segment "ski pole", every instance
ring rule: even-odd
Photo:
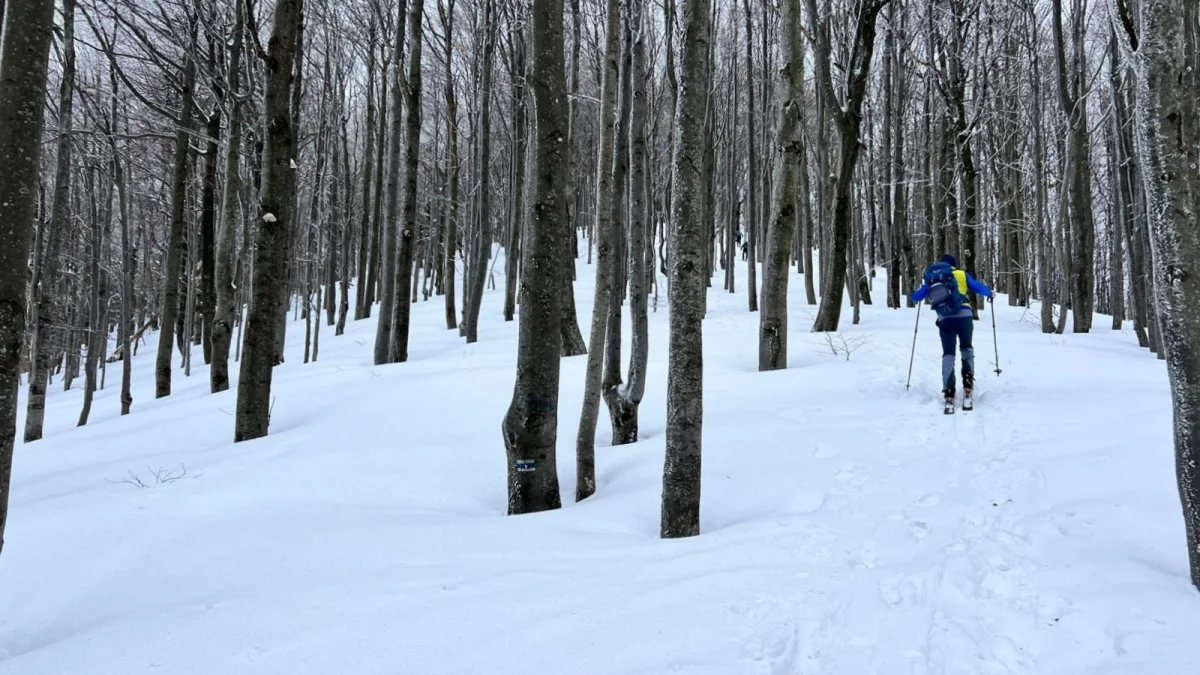
[[[910,356],[910,367],[908,373],[908,379],[906,385],[906,391],[910,390],[913,365],[915,358],[915,350],[919,326],[919,322],[921,314],[921,308],[919,303],[917,309],[917,316],[915,325],[912,352]]]
[[[996,330],[996,311],[994,307],[994,297],[988,301],[992,306],[992,324],[996,362],[996,368],[995,373],[999,376],[1002,371],[999,365],[998,346],[998,342]]]

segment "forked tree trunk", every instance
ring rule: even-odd
[[[7,519],[15,436],[21,353],[26,313],[26,289],[29,251],[38,209],[38,190],[51,37],[54,27],[54,0],[10,0],[0,30],[6,33],[0,60],[0,150],[0,219],[5,225],[0,231],[0,553],[3,549]]]
[[[280,315],[286,313],[285,297],[280,291],[278,278],[284,266],[282,258],[287,248],[286,241],[295,213],[296,171],[291,168],[295,155],[297,129],[293,128],[291,96],[295,80],[296,55],[300,38],[303,0],[277,0],[273,30],[266,56],[265,126],[267,131],[262,192],[259,213],[258,235],[255,253],[252,298],[246,322],[244,354],[241,360],[235,421],[235,442],[264,437],[268,432],[271,410],[271,388]]]
[[[616,137],[619,117],[618,104],[620,41],[620,5],[618,0],[607,0],[603,60],[604,65],[600,99],[599,149],[597,154],[596,243],[595,285],[593,311],[590,327],[582,410],[576,442],[577,502],[585,499],[595,492],[595,434],[598,421],[604,353],[614,276],[614,224],[616,193],[619,187],[614,178]]]
[[[469,300],[464,309],[465,338],[468,344],[477,342],[479,319],[488,270],[488,262],[491,258],[493,239],[491,211],[490,169],[491,163],[491,118],[492,76],[497,27],[495,0],[483,0],[484,22],[484,43],[481,64],[480,90],[479,137],[478,212],[476,216],[479,226],[477,232],[476,258],[469,267]]]
[[[824,250],[831,258],[827,282],[821,290],[822,300],[813,328],[814,332],[837,331],[839,323],[847,280],[848,256],[850,245],[852,183],[860,149],[861,111],[866,92],[875,42],[876,22],[879,12],[891,0],[865,0],[858,7],[852,49],[853,59],[846,69],[845,101],[841,100],[835,93],[830,64],[831,43],[829,26],[817,11],[816,0],[807,0],[811,26],[816,37],[817,82],[823,93],[825,111],[834,119],[839,138],[839,156],[833,195],[832,246]]]
[[[234,323],[240,319],[240,308],[236,302],[234,247],[238,223],[238,194],[241,188],[240,159],[242,144],[242,106],[237,94],[240,89],[241,63],[244,40],[244,0],[237,0],[233,33],[229,51],[228,87],[231,94],[227,99],[230,105],[227,144],[225,158],[225,182],[222,196],[221,215],[214,253],[214,288],[215,298],[212,337],[212,359],[210,367],[210,389],[213,394],[229,389],[228,363]]]
[[[397,270],[397,242],[401,193],[400,179],[401,173],[401,135],[403,131],[403,108],[404,92],[403,53],[405,17],[404,6],[400,4],[397,11],[398,17],[396,33],[393,45],[390,115],[387,136],[388,169],[386,183],[386,204],[381,233],[381,290],[379,296],[380,306],[374,350],[374,364],[379,365],[391,363],[391,356],[394,307],[396,295],[396,280],[402,276]]]
[[[669,344],[666,445],[660,532],[665,539],[698,535],[700,526],[701,465],[703,406],[703,363],[702,334],[705,309],[706,239],[705,219],[699,193],[707,181],[701,170],[704,152],[700,134],[695,133],[703,124],[709,80],[707,52],[711,37],[711,0],[681,0],[680,5],[680,23],[682,34],[679,57],[679,95],[674,124],[675,146],[673,161],[672,219],[674,230],[669,242]]]
[[[647,267],[649,179],[646,136],[647,112],[646,94],[648,87],[645,41],[650,24],[645,12],[645,0],[629,0],[629,22],[633,29],[631,72],[631,100],[630,155],[632,170],[629,186],[629,251],[627,257],[632,332],[630,361],[627,380],[624,385],[605,392],[613,431],[613,446],[637,442],[639,434],[639,409],[645,390],[649,339],[647,298],[648,271]]]
[[[563,0],[532,0],[532,59],[530,83],[534,97],[536,149],[531,200],[530,241],[524,252],[524,279],[521,287],[517,367],[513,398],[502,424],[508,469],[508,514],[520,514],[560,508],[561,501],[556,462],[561,339],[561,294],[567,218],[567,122],[562,103],[566,98],[563,63]]]
[[[574,283],[579,229],[579,217],[578,208],[581,200],[577,199],[575,184],[579,179],[575,154],[578,120],[578,104],[582,17],[578,0],[571,0],[572,20],[572,39],[570,69],[570,101],[568,105],[567,169],[571,178],[568,182],[568,211],[570,236],[564,243],[567,253],[565,258],[567,262],[562,269],[561,295],[563,316],[561,323],[562,357],[568,357],[581,355],[588,352],[579,325],[575,301]],[[589,262],[591,262],[591,243],[589,239]]]

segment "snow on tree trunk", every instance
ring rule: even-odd
[[[1177,478],[1183,511],[1192,582],[1200,589],[1200,271],[1196,266],[1200,258],[1200,176],[1195,159],[1200,138],[1196,93],[1200,84],[1200,64],[1196,57],[1197,17],[1196,3],[1185,0],[1142,0],[1137,29],[1125,7],[1120,8],[1128,45],[1136,51],[1137,74],[1137,123],[1140,139],[1139,153],[1146,193],[1151,244],[1153,249],[1155,286],[1173,402]]]

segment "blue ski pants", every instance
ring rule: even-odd
[[[956,341],[962,355],[962,368],[964,387],[973,385],[974,357],[972,341],[974,322],[972,316],[941,318],[938,323],[943,350],[942,367],[943,389],[951,392],[955,390],[954,370]]]

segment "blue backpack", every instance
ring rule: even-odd
[[[930,306],[935,310],[939,317],[946,317],[956,315],[963,307],[967,299],[960,293],[958,282],[954,275],[954,268],[944,262],[939,262],[932,265],[926,272],[924,276],[924,281],[929,290],[927,297]]]

